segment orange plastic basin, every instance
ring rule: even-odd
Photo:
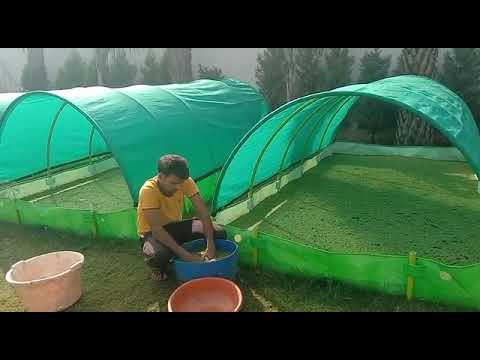
[[[243,302],[243,296],[239,287],[231,281],[223,278],[207,277],[189,281],[177,288],[170,297],[168,303],[168,312],[238,312]]]

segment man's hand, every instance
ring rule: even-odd
[[[199,194],[197,193],[190,198],[196,210],[198,217],[202,223],[203,227],[203,231],[205,235],[207,242],[207,250],[205,256],[210,260],[214,259],[216,254],[215,240],[214,235],[214,230],[207,206]]]
[[[203,262],[204,260],[205,259],[201,256],[195,253],[191,253],[187,252],[182,256],[182,260],[192,262]]]
[[[185,261],[203,261],[203,259],[200,255],[191,253],[177,243],[165,229],[161,226],[159,222],[160,216],[160,211],[157,209],[148,209],[150,210],[145,210],[145,214],[150,225],[152,229],[152,233],[157,240],[172,251],[176,256]]]
[[[208,259],[208,260],[212,260],[215,259],[216,255],[216,251],[215,247],[208,247],[204,255],[204,257]]]

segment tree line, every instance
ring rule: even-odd
[[[56,89],[66,89],[75,87],[94,86],[99,85],[111,87],[124,87],[139,83],[151,85],[158,85],[187,82],[194,80],[192,72],[191,48],[167,48],[162,56],[158,57],[152,49],[147,50],[143,65],[139,67],[129,61],[126,52],[142,51],[138,49],[110,48],[94,48],[94,55],[89,62],[84,60],[77,49],[72,49],[68,55],[63,65],[58,71],[54,83],[49,82],[45,64],[43,48],[26,49],[27,61],[22,71],[21,82],[24,91]],[[224,74],[220,68],[213,66],[204,66],[199,64],[197,79],[224,79]]]
[[[360,60],[357,79],[352,76],[355,60],[348,48],[267,48],[257,58],[256,78],[257,84],[274,109],[293,99],[306,95],[357,83],[367,83],[388,77],[405,74],[423,75],[440,82],[456,93],[466,102],[478,124],[480,117],[480,48],[453,48],[445,53],[442,66],[439,66],[439,48],[403,48],[396,64],[392,64],[392,58],[383,54],[381,49],[376,48],[366,52]],[[449,145],[448,141],[435,129],[426,122],[409,112],[377,100],[362,98],[357,103],[345,121],[356,121],[359,127],[369,131],[372,143],[376,142],[375,135],[383,130],[393,132],[394,143],[401,145]]]
[[[299,97],[356,83],[367,83],[388,77],[404,74],[424,75],[442,83],[460,96],[467,104],[476,120],[480,119],[480,48],[453,48],[446,52],[440,67],[439,48],[403,48],[396,64],[392,64],[391,55],[384,55],[379,47],[367,51],[359,61],[359,75],[354,79],[353,70],[355,59],[348,48],[266,48],[257,58],[256,83],[274,110],[287,102]],[[21,78],[23,90],[65,89],[81,86],[93,86],[124,87],[139,83],[155,85],[193,81],[191,48],[167,48],[159,58],[152,49],[147,50],[143,65],[138,68],[128,60],[127,53],[142,50],[119,48],[95,48],[93,58],[87,63],[75,48],[71,51],[62,67],[57,72],[55,82],[49,84],[42,47],[25,49],[27,60]],[[377,134],[388,132],[392,134],[393,143],[403,145],[449,145],[448,141],[434,128],[414,114],[377,100],[361,98],[346,118],[345,123],[353,123],[370,134],[370,142],[377,143]],[[200,65],[197,70],[198,79],[221,79],[225,76],[220,68]]]

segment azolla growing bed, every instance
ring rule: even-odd
[[[453,265],[468,265],[480,262],[480,249],[478,245],[480,202],[472,170],[466,163],[384,156],[369,157],[365,156],[335,155],[321,161],[318,166],[309,171],[301,178],[287,185],[278,193],[262,202],[249,213],[230,224],[240,228],[249,228],[259,222],[258,230],[279,237],[332,252],[406,255],[410,251],[416,251],[417,255]]]

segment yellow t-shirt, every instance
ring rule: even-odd
[[[144,210],[149,209],[159,209],[161,218],[160,219],[162,226],[174,222],[181,221],[184,197],[185,196],[191,197],[200,192],[196,184],[192,178],[189,178],[180,185],[178,190],[173,196],[168,197],[161,193],[156,182],[156,178],[155,177],[146,181],[140,190],[137,212],[137,224],[138,232],[140,235],[152,230],[144,214]]]

